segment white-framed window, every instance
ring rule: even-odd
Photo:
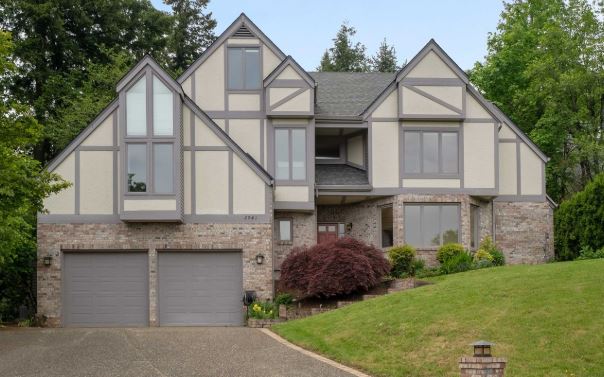
[[[442,203],[444,204],[404,204],[404,223],[405,243],[409,244],[416,247],[437,247],[449,243],[456,243],[460,242],[460,204]]]
[[[303,128],[275,128],[275,179],[282,181],[306,181],[306,130]]]
[[[260,49],[257,47],[229,47],[227,50],[227,82],[229,90],[257,90],[261,89],[262,74],[261,69]]]
[[[459,175],[459,135],[458,131],[426,131],[414,130],[412,131],[404,131],[404,162],[403,160],[404,172],[407,175]]]

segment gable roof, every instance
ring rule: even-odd
[[[264,44],[278,57],[282,60],[286,58],[286,56],[243,12],[205,51],[181,74],[177,80],[180,83],[184,82],[201,64],[211,56],[213,52],[217,49],[230,37],[239,31],[240,28],[244,27]]]
[[[315,81],[313,77],[299,65],[291,55],[289,55],[264,79],[263,83],[264,87],[269,86],[279,75],[285,68],[289,66],[293,68],[303,79],[309,86],[314,87],[315,85]]]
[[[315,115],[342,116],[357,116],[363,113],[364,111],[395,78],[395,73],[366,72],[362,73],[354,72],[312,72],[308,73],[313,77],[317,84],[316,91]]]
[[[269,185],[273,185],[273,178],[250,154],[245,152],[225,131],[221,128],[189,97],[185,93],[184,98],[184,104],[208,126],[224,143],[248,165],[251,169],[255,171],[264,182]]]
[[[179,83],[166,72],[156,61],[151,55],[146,55],[120,79],[116,85],[116,91],[119,92],[131,81],[146,67],[148,66],[164,80],[174,90],[182,96],[184,93],[182,88]]]
[[[401,81],[404,77],[416,67],[418,63],[422,61],[425,56],[432,52],[436,54],[464,83],[469,84],[469,79],[466,74],[442,48],[434,39],[430,39],[422,49],[403,67],[397,72],[396,77],[397,82]]]

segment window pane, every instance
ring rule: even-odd
[[[458,213],[459,207],[456,205],[447,205],[442,207],[442,212],[441,223],[443,238],[443,244],[450,243],[455,243],[459,242],[459,217]]]
[[[146,192],[146,185],[147,181],[146,172],[146,144],[127,144],[127,150],[128,192]]]
[[[252,49],[244,49],[245,57],[245,71],[244,73],[245,89],[260,89],[261,76],[260,57],[259,49],[256,48]]]
[[[276,179],[285,180],[289,180],[289,146],[288,129],[276,129],[275,132],[276,174]]]
[[[382,247],[389,247],[393,246],[393,207],[385,207],[381,209],[381,233]]]
[[[279,239],[282,241],[290,241],[291,239],[291,224],[290,220],[279,220]]]
[[[422,246],[436,246],[440,245],[439,215],[439,206],[427,205],[423,207],[423,213],[421,225],[422,233]]]
[[[420,173],[420,134],[417,132],[404,132],[404,171],[407,173]]]
[[[142,77],[138,82],[127,91],[126,96],[126,110],[127,136],[146,136],[146,78]]]
[[[458,133],[446,132],[441,134],[442,140],[442,165],[443,173],[458,173]]]
[[[423,135],[423,173],[438,173],[438,133],[429,132],[425,132]]]
[[[171,90],[163,84],[161,80],[154,76],[153,79],[153,125],[154,135],[173,135],[173,96]]]
[[[338,237],[341,238],[345,236],[346,234],[345,228],[345,224],[341,223],[339,224],[338,225]]]
[[[228,54],[228,89],[243,89],[244,86],[243,81],[243,50],[238,48],[227,48]]]
[[[404,210],[404,219],[405,239],[405,243],[415,246],[421,246],[420,215],[420,206],[416,205],[405,205]]]
[[[477,247],[479,243],[478,241],[479,237],[479,217],[478,210],[479,212],[479,207],[472,205],[471,206],[470,216],[471,232],[471,248],[473,249],[477,248]]]
[[[305,143],[306,131],[303,129],[293,129],[292,132],[292,180],[301,180],[305,179],[306,173],[306,141]]]
[[[154,191],[157,193],[173,193],[173,144],[153,144],[153,163],[154,171],[153,175]]]

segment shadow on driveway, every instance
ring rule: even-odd
[[[88,376],[92,377],[103,376],[249,376],[329,376],[352,376],[347,373],[289,348],[257,330],[243,327],[228,328],[220,327],[195,328],[191,327],[173,328],[109,328],[21,329],[0,331],[0,376]]]

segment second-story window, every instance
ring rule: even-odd
[[[458,138],[458,132],[442,131],[404,131],[404,174],[431,175],[456,175],[459,173]]]
[[[126,176],[127,192],[132,193],[174,194],[174,95],[171,89],[160,79],[150,72],[146,72],[126,91],[126,133],[125,137],[126,149]]]
[[[306,130],[302,128],[277,128],[275,131],[275,175],[277,180],[288,181],[304,181],[306,178]]]
[[[227,59],[228,64],[227,81],[229,90],[257,90],[261,88],[261,72],[260,49],[255,47],[246,48],[234,47],[229,47]]]

